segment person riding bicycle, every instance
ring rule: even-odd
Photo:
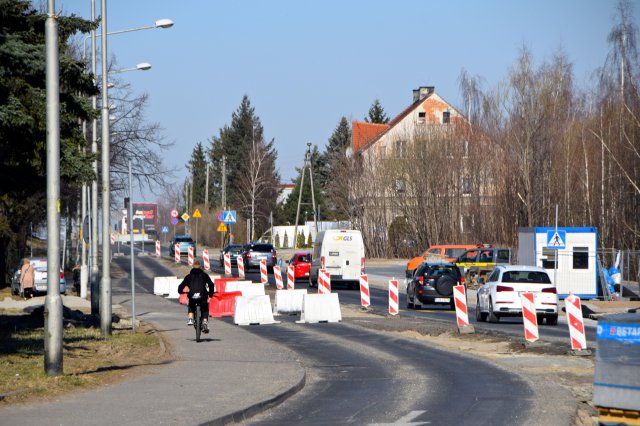
[[[187,325],[193,325],[193,319],[196,306],[200,304],[202,317],[202,329],[205,334],[209,332],[208,324],[209,302],[209,298],[213,296],[214,292],[214,284],[208,274],[202,270],[200,262],[196,260],[189,274],[184,279],[178,288],[178,293],[183,294],[185,287],[188,287],[188,320]]]

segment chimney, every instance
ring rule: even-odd
[[[422,86],[417,89],[413,89],[413,102],[415,102],[423,99],[427,97],[434,92],[435,87],[433,86]]]

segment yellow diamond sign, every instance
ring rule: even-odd
[[[200,212],[199,209],[196,209],[193,213],[192,217],[195,218],[200,218],[202,217]]]
[[[185,223],[186,222],[187,222],[190,216],[185,212],[181,217]]]
[[[227,232],[227,228],[225,224],[224,223],[220,223],[217,229],[218,232]]]

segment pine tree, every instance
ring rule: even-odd
[[[274,245],[276,249],[280,249],[281,247],[280,242],[280,238],[279,234],[276,234],[274,238]]]
[[[192,199],[194,205],[203,204],[205,199],[206,181],[206,157],[205,152],[201,143],[197,143],[197,144],[193,151],[187,167],[191,178],[192,185],[191,187],[193,192]]]
[[[313,242],[311,233],[310,231],[307,237],[306,247],[310,248],[311,246],[312,248]]]
[[[335,155],[343,155],[348,147],[351,146],[351,139],[352,137],[350,125],[347,119],[343,116],[334,130],[328,141],[328,144],[325,151],[318,160],[318,166],[319,184],[322,189],[326,189],[328,182],[332,175],[331,164],[332,160]]]
[[[288,248],[289,246],[288,235],[285,231],[284,235],[282,248]]]
[[[365,121],[371,123],[383,124],[387,124],[390,120],[386,114],[379,100],[375,99],[370,108],[368,112],[368,117],[365,117]]]

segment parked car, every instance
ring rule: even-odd
[[[479,283],[479,279],[486,281],[486,277],[493,271],[496,265],[511,264],[511,248],[497,248],[490,245],[480,245],[475,248],[466,251],[456,259],[454,263],[459,267],[467,283],[470,287],[474,287]]]
[[[547,325],[557,325],[558,317],[558,300],[556,286],[552,283],[548,274],[543,268],[532,266],[510,265],[498,265],[489,276],[486,283],[477,290],[476,317],[478,321],[498,322],[501,317],[514,316],[522,316],[521,293],[530,292],[534,293],[535,306],[539,325],[545,320]]]
[[[461,276],[459,268],[455,265],[451,263],[432,263],[424,262],[417,268],[411,276],[407,278],[406,295],[407,293],[407,309],[414,309],[423,304],[447,304],[451,309],[455,309],[455,304],[453,294],[453,286],[464,284],[464,280]],[[411,270],[406,273],[410,274]]]
[[[48,273],[47,268],[47,258],[30,258],[30,263],[34,270],[34,284],[33,291],[34,295],[39,294],[47,293],[47,277]],[[11,283],[11,290],[14,295],[18,295],[20,292],[20,274],[22,262],[14,274]],[[62,269],[60,269],[60,294],[66,294],[66,281],[64,273]]]
[[[294,275],[294,279],[308,278],[311,262],[312,256],[310,252],[299,252],[295,253],[289,261],[289,265],[293,265]]]
[[[242,256],[243,250],[243,246],[239,244],[227,244],[224,248],[220,253],[219,262],[220,262],[220,266],[224,266],[224,255],[228,252],[230,255],[230,260],[232,265],[237,265],[237,258]]]
[[[434,263],[445,262],[453,262],[467,250],[477,247],[476,245],[467,245],[469,244],[459,245],[444,244],[442,245],[434,245],[429,247],[423,254],[412,259],[407,264],[407,270],[413,271],[424,262],[430,262]]]
[[[242,254],[246,270],[253,268],[259,268],[261,260],[266,260],[267,268],[273,268],[277,263],[277,254],[272,244],[269,243],[253,242],[244,246]]]
[[[170,257],[175,257],[175,245],[179,243],[179,250],[180,256],[187,256],[189,247],[193,247],[194,255],[196,250],[196,245],[191,236],[177,236],[171,241],[169,251],[170,249]]]

